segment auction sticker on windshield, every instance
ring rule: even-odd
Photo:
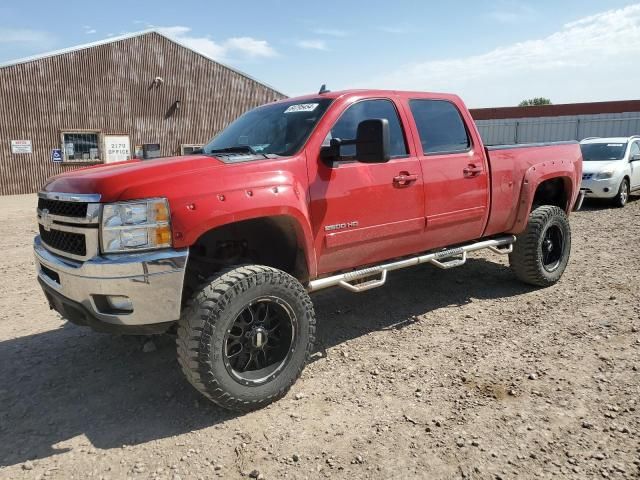
[[[318,106],[320,104],[316,103],[309,103],[305,104],[297,104],[289,106],[284,112],[285,113],[308,112],[314,111]]]

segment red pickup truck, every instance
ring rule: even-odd
[[[517,278],[535,286],[550,286],[559,279],[568,263],[571,241],[568,213],[580,205],[581,153],[577,143],[485,148],[467,108],[456,95],[373,90],[329,92],[323,88],[319,94],[273,102],[243,114],[195,155],[111,164],[74,171],[50,179],[38,196],[39,235],[33,242],[39,280],[51,307],[73,323],[108,332],[142,334],[176,332],[179,361],[187,378],[200,392],[223,407],[241,410],[255,409],[283,396],[301,373],[313,347],[316,321],[309,293],[336,285],[357,293],[384,285],[389,272],[425,262],[446,269],[464,264],[469,253],[483,249],[507,255]]]

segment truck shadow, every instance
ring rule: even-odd
[[[354,294],[338,288],[315,294],[313,298],[318,320],[317,333],[317,355],[313,359],[323,358],[325,350],[347,341],[377,330],[400,329],[419,320],[418,317],[445,307],[466,305],[474,300],[504,298],[523,294],[534,289],[518,281],[508,267],[482,259],[469,259],[463,268],[450,270],[443,270],[427,265],[389,273],[387,284],[383,287],[358,294]]]
[[[88,439],[73,439],[73,449],[84,441],[85,448],[106,449],[138,444],[204,428],[233,418],[234,414],[218,408],[199,395],[183,378],[176,360],[174,340],[168,336],[154,338],[158,351],[143,354],[141,339],[134,337],[119,337],[102,334],[68,324],[59,329],[3,342],[0,346],[0,427],[0,467],[51,456],[68,451],[71,446],[69,440],[82,434]]]
[[[184,379],[176,362],[174,344],[170,337],[156,337],[157,351],[143,354],[139,338],[116,337],[94,333],[87,329],[69,325],[58,329],[5,341],[0,344],[0,438],[0,467],[63,453],[83,442],[86,448],[107,449],[139,444],[221,424],[238,416],[215,406],[199,395]],[[467,304],[475,299],[495,298],[522,294],[530,289],[517,282],[506,267],[480,259],[472,259],[464,270],[442,271],[432,267],[420,267],[392,273],[385,288],[355,295],[339,289],[318,293],[314,297],[318,320],[318,352],[375,330],[401,328],[412,323],[417,315],[424,315],[446,306]]]

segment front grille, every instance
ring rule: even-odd
[[[593,176],[593,174],[591,173],[586,173],[582,175],[582,180],[588,180],[592,178]]]
[[[83,218],[87,216],[88,204],[79,202],[69,202],[39,198],[38,203],[38,209],[42,210],[46,209],[53,215],[79,218]]]
[[[48,231],[41,225],[39,225],[39,230],[42,241],[47,245],[54,249],[67,253],[79,256],[85,256],[87,252],[86,247],[86,240],[85,235],[77,233],[63,231],[52,229]]]

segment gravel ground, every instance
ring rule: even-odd
[[[107,336],[64,323],[47,305],[35,279],[30,244],[35,231],[33,196],[0,197],[1,248],[0,345],[0,478],[107,479],[134,478],[310,478],[638,478],[640,474],[640,330],[639,277],[640,201],[635,199],[622,211],[597,202],[572,216],[573,249],[571,262],[560,284],[544,290],[518,284],[501,256],[475,254],[465,267],[444,272],[428,266],[391,273],[387,287],[357,295],[335,289],[314,296],[318,320],[318,348],[303,376],[284,399],[263,410],[243,415],[228,413],[207,402],[181,377],[171,337],[156,337],[154,348],[144,348],[140,338]]]

